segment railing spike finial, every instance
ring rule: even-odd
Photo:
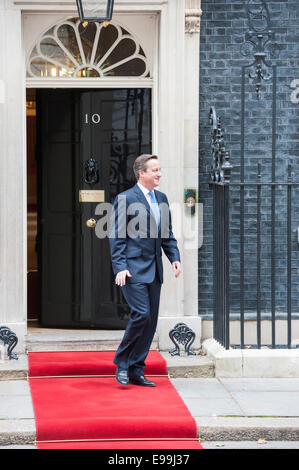
[[[212,126],[212,133],[211,131],[212,140],[211,144],[212,148],[212,160],[210,173],[211,179],[213,183],[228,184],[230,181],[230,177],[233,167],[230,161],[230,156],[228,151],[226,150],[224,137],[220,118],[217,114],[214,106],[210,106],[209,117],[210,123]]]

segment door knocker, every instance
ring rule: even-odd
[[[85,183],[90,184],[94,184],[98,182],[99,178],[98,162],[92,157],[84,163],[84,170],[85,174],[84,179]]]

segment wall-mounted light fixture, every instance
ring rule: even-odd
[[[194,189],[185,189],[184,192],[185,214],[190,216],[194,216],[196,212],[196,203],[198,202],[197,197],[197,190],[193,188]]]
[[[112,19],[113,8],[114,0],[76,0],[77,4],[78,12],[81,20],[84,21],[102,22],[109,21]]]

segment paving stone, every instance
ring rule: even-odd
[[[8,381],[0,381],[0,397],[3,395],[25,395],[29,396],[30,394],[30,389],[29,384],[27,380],[12,380]]]
[[[206,398],[214,398],[229,397],[224,387],[216,380],[212,378],[208,378],[204,379],[200,378],[189,378],[188,380],[181,378],[176,378],[171,380],[177,390],[183,398],[199,398],[197,399]]]
[[[197,417],[204,416],[242,416],[243,414],[238,405],[229,397],[225,398],[221,397],[222,398],[184,398],[185,403],[192,415]]]
[[[286,416],[284,417],[293,416],[299,416],[299,392],[282,391],[268,392],[264,392],[260,391],[256,392],[251,391],[249,392],[233,392],[233,396],[240,406],[244,411],[245,415],[250,416]]]
[[[281,391],[282,387],[286,391],[299,391],[299,378],[291,378],[293,379],[285,378],[235,378],[231,379],[225,378],[221,378],[219,382],[223,383],[226,388],[232,392],[235,391],[264,391],[262,392],[271,391]]]
[[[0,395],[0,420],[11,419],[25,419],[34,418],[34,415],[31,398],[27,395]]]

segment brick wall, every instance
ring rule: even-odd
[[[240,181],[241,127],[241,67],[254,62],[253,51],[246,58],[241,52],[249,25],[243,1],[237,0],[202,0],[200,59],[199,191],[199,200],[204,204],[204,242],[199,251],[199,315],[211,314],[213,310],[213,211],[212,189],[209,185],[209,171],[211,156],[211,130],[208,118],[208,112],[211,105],[215,106],[222,123],[225,135],[226,147],[230,154],[231,162],[234,166],[232,181]],[[276,116],[275,163],[276,181],[287,182],[287,166],[290,161],[293,166],[293,181],[299,181],[299,1],[287,1],[267,0],[272,30],[275,34],[275,41],[279,46],[279,55],[272,59],[267,52],[267,62],[277,66],[276,101],[276,113],[273,113],[273,79],[262,82],[260,101],[256,97],[255,86],[248,76],[249,68],[245,74],[244,147],[244,164],[245,181],[257,181],[257,162],[262,164],[262,181],[271,181],[273,144],[272,135],[273,115]],[[256,309],[256,189],[245,190],[245,310],[254,313]],[[275,216],[276,289],[276,309],[277,313],[286,311],[287,280],[286,249],[287,234],[286,221],[286,187],[276,188]],[[269,189],[262,188],[262,310],[268,313],[271,309],[271,197]],[[239,277],[240,225],[239,188],[231,188],[230,234],[232,311],[239,312]],[[296,229],[299,225],[299,189],[292,189],[292,270],[293,312],[299,312],[299,255]],[[273,73],[273,67],[268,67],[268,72]]]

